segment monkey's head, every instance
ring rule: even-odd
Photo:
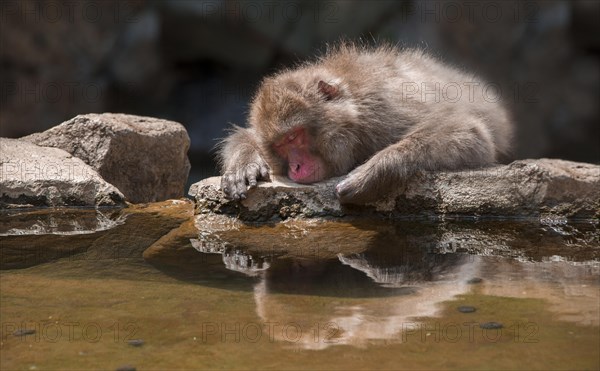
[[[287,174],[290,179],[299,183],[311,183],[348,173],[359,161],[356,148],[360,146],[360,139],[356,129],[357,111],[347,90],[342,83],[330,76],[312,75],[305,71],[295,71],[265,79],[262,83],[253,101],[250,114],[250,124],[257,133],[261,151],[275,174],[282,175]]]

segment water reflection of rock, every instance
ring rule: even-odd
[[[265,259],[261,258],[256,259],[250,255],[243,254],[238,251],[226,251],[222,253],[224,263],[226,268],[234,271],[238,271],[253,276],[257,275],[258,273],[267,269],[271,266]]]
[[[401,285],[419,284],[423,282],[443,280],[450,280],[456,273],[456,268],[463,265],[468,258],[467,256],[455,254],[449,254],[443,255],[431,254],[426,258],[424,257],[414,261],[404,261],[400,262],[386,261],[381,259],[374,259],[367,254],[362,253],[348,256],[338,255],[340,262],[364,273],[375,282],[387,287],[394,287]]]
[[[101,275],[108,270],[128,264],[127,259],[135,259],[142,261],[142,252],[168,232],[190,218],[192,211],[192,204],[188,201],[172,200],[148,205],[141,204],[124,209],[49,209],[26,211],[3,211],[0,227],[0,269],[24,268],[60,259],[66,259],[84,262],[88,265],[88,275]]]
[[[327,222],[311,220],[294,220],[270,224],[246,224],[233,217],[213,214],[195,216],[195,224],[199,231],[195,248],[200,251],[222,252],[228,249],[235,249],[254,256],[287,257],[314,259],[336,258],[340,255],[358,254],[376,247],[381,251],[383,245],[398,254],[398,246],[408,245],[437,254],[458,253],[511,257],[523,260],[542,261],[558,256],[570,261],[587,261],[600,260],[600,224],[591,222],[579,223],[567,223],[560,221],[497,221],[489,220],[432,222],[428,221],[400,221],[362,220]]]
[[[223,261],[227,267],[257,279],[254,288],[257,314],[265,324],[281,326],[273,331],[273,338],[309,349],[320,349],[337,344],[363,346],[374,341],[402,341],[402,332],[416,325],[420,317],[435,317],[445,302],[455,300],[457,295],[473,293],[510,298],[537,298],[545,300],[558,319],[585,325],[598,325],[599,307],[598,261],[600,250],[597,224],[545,224],[522,222],[427,223],[423,222],[333,223],[315,224],[295,220],[284,225],[251,226],[235,222],[213,234],[204,229],[193,243],[196,250],[223,254]],[[474,286],[467,283],[472,277],[483,277],[483,283]]]
[[[35,235],[48,235],[46,234],[64,235],[89,234],[110,229],[125,222],[125,218],[121,213],[121,208],[97,208],[93,209],[89,208],[75,209],[52,209],[44,208],[31,210],[23,209],[14,209],[2,210],[0,222],[0,236]]]

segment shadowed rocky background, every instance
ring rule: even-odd
[[[600,162],[600,109],[597,103],[600,98],[600,1],[426,1],[321,1],[305,0],[285,1],[189,0],[153,1],[65,1],[3,0],[0,4],[0,77],[1,81],[0,136],[14,138],[45,130],[79,114],[98,112],[119,112],[158,117],[181,122],[190,133],[191,182],[215,174],[211,150],[230,122],[243,124],[249,100],[257,84],[264,75],[312,56],[328,42],[334,42],[342,37],[352,40],[360,38],[369,43],[384,41],[425,48],[446,61],[476,72],[490,82],[490,94],[500,93],[503,100],[512,106],[517,123],[516,158],[556,157],[575,161]]]

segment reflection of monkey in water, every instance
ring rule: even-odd
[[[305,64],[296,69],[284,71],[264,80],[252,102],[248,128],[236,127],[231,135],[223,141],[219,154],[223,172],[222,189],[229,198],[238,200],[246,197],[247,189],[255,186],[258,180],[268,180],[270,171],[277,175],[287,174],[291,180],[300,183],[311,183],[350,172],[335,188],[342,203],[366,203],[380,198],[418,170],[448,170],[482,166],[493,163],[498,155],[508,151],[511,129],[510,120],[507,112],[490,93],[491,89],[474,77],[442,64],[418,50],[400,50],[389,46],[372,49],[343,43],[315,62]]]

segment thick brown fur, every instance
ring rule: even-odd
[[[418,49],[403,50],[390,46],[371,48],[344,43],[330,49],[320,58],[264,79],[252,101],[247,128],[235,127],[231,135],[220,144],[219,157],[222,168],[222,189],[228,197],[242,200],[258,180],[269,180],[269,172],[285,176],[287,163],[273,150],[273,145],[294,128],[304,127],[312,140],[310,151],[322,159],[321,179],[349,174],[336,188],[340,200],[345,203],[364,203],[374,201],[388,193],[417,171],[451,170],[483,166],[494,163],[499,155],[509,152],[512,128],[509,115],[501,103],[487,96],[483,90],[487,86],[477,78],[440,62]]]

